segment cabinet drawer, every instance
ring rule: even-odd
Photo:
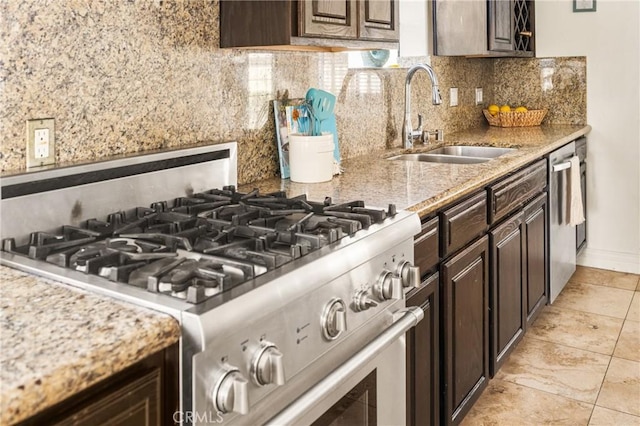
[[[526,201],[542,191],[543,191],[547,184],[547,163],[546,159],[542,159],[507,178],[493,185],[488,188],[490,206],[489,213],[489,222],[494,223],[507,215],[520,206]]]
[[[436,267],[440,260],[438,246],[439,248],[439,227],[438,218],[435,217],[422,224],[422,231],[414,238],[414,251],[415,265],[419,267],[421,275],[423,276],[428,273]]]
[[[444,257],[463,247],[469,242],[486,231],[488,226],[487,219],[487,205],[486,192],[482,191],[471,198],[443,211],[441,215],[442,242],[441,249],[441,255]]]

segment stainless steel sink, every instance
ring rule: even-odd
[[[514,148],[507,148],[484,146],[447,146],[428,151],[428,154],[438,154],[456,156],[476,157],[487,158],[495,158],[515,150]]]
[[[488,161],[491,159],[489,158],[472,157],[448,155],[424,153],[422,154],[404,154],[387,158],[390,160],[413,161],[424,162],[459,164],[470,164],[483,163]]]
[[[474,164],[487,162],[492,159],[516,150],[515,148],[504,148],[484,146],[446,146],[422,153],[408,154],[401,154],[387,159],[392,160],[429,162],[459,164]]]

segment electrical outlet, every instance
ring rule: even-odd
[[[34,146],[35,144],[34,154],[35,159],[46,159],[49,155],[49,128],[43,128],[41,129],[35,129],[35,139]]]
[[[52,118],[27,120],[27,168],[49,165],[55,163],[55,120]]]
[[[458,88],[450,88],[450,105],[451,107],[458,106]]]
[[[482,104],[483,102],[483,92],[482,88],[476,88],[475,91],[475,105],[477,106]]]

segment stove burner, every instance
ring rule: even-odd
[[[199,261],[191,259],[183,262],[162,276],[159,281],[151,280],[149,290],[156,291],[184,299],[192,303],[199,303],[205,299],[229,288],[231,281],[231,276],[224,272],[223,266],[219,263],[208,261]]]
[[[387,211],[367,208],[361,200],[335,205],[329,197],[321,202],[308,201],[305,196],[287,198],[283,191],[261,195],[257,189],[247,193],[238,193],[232,185],[170,200],[154,202],[150,207],[137,207],[130,210],[113,212],[103,220],[92,218],[78,226],[63,226],[51,232],[34,232],[26,245],[16,246],[14,239],[3,240],[3,250],[16,253],[106,278],[195,303],[199,303],[263,273],[272,270],[331,244],[396,214],[395,206],[390,205]]]

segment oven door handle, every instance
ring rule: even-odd
[[[332,392],[340,385],[350,378],[353,374],[377,356],[382,350],[395,341],[424,318],[424,311],[418,307],[408,307],[398,312],[399,318],[389,327],[347,361],[311,388],[295,401],[266,423],[268,425],[278,425],[295,424],[296,420]]]

